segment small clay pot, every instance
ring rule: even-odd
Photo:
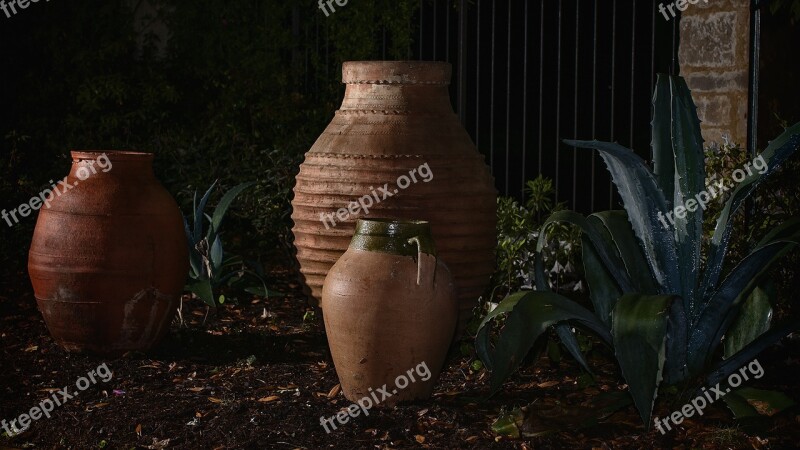
[[[147,351],[164,336],[176,312],[177,301],[183,289],[188,272],[188,248],[178,205],[155,177],[152,169],[153,155],[148,153],[111,151],[101,152],[72,151],[72,168],[64,184],[40,210],[29,254],[28,268],[38,305],[50,333],[56,342],[68,351],[116,355],[132,350]]]
[[[329,346],[344,395],[350,400],[356,402],[368,396],[388,406],[403,401],[429,398],[455,333],[459,310],[456,291],[450,271],[436,255],[428,223],[423,221],[368,220],[359,219],[350,246],[328,273],[322,289],[322,309]],[[385,385],[390,397],[383,399],[384,394],[372,396]]]

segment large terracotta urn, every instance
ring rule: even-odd
[[[332,121],[305,156],[296,179],[292,214],[296,253],[309,295],[318,302],[326,275],[348,246],[357,219],[375,217],[424,220],[429,222],[440,256],[452,272],[458,292],[461,324],[465,324],[491,276],[495,260],[496,192],[493,179],[484,161],[452,110],[448,90],[451,73],[451,64],[442,62],[344,62],[343,81],[346,85],[344,100]]]
[[[41,196],[49,202],[40,209],[29,254],[28,268],[39,309],[54,340],[68,351],[116,355],[129,351],[150,349],[164,336],[175,314],[178,299],[182,292],[188,272],[188,249],[180,211],[176,203],[155,177],[152,168],[153,154],[119,151],[72,151],[72,171],[49,193]]]
[[[329,271],[322,290],[322,303],[324,322],[333,361],[344,394],[349,400],[356,402],[382,387],[386,394],[380,397],[381,403],[390,405],[399,401],[424,399],[430,396],[444,362],[456,329],[458,306],[453,279],[447,267],[437,255],[428,223],[421,221],[359,220],[349,248]]]

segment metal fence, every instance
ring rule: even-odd
[[[525,181],[542,174],[554,180],[559,201],[564,201],[570,208],[585,212],[618,207],[618,200],[602,161],[590,151],[570,148],[561,139],[594,139],[618,142],[633,149],[645,159],[650,159],[650,133],[651,97],[656,73],[677,73],[678,18],[667,20],[657,10],[658,1],[610,0],[455,0],[421,0],[418,15],[419,37],[413,50],[415,59],[450,61],[455,70],[451,92],[454,106],[464,125],[492,168],[500,194],[522,197]]]

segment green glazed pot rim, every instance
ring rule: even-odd
[[[377,218],[373,219],[357,219],[356,231],[367,232],[368,234],[379,233],[379,234],[392,233],[396,232],[402,229],[420,229],[429,228],[429,222],[424,220],[408,220],[400,219]]]
[[[377,218],[373,219],[359,219],[356,224],[355,232],[350,247],[361,250],[374,251],[410,256],[416,256],[418,252],[435,255],[435,250],[431,234],[429,222],[424,220],[413,220]]]

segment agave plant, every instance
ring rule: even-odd
[[[652,138],[653,170],[634,152],[615,143],[592,141],[564,141],[576,147],[597,150],[603,159],[623,200],[624,210],[599,212],[586,217],[571,211],[557,211],[545,221],[539,235],[536,258],[537,290],[510,294],[482,321],[476,339],[476,350],[488,369],[492,370],[491,393],[497,392],[506,378],[517,369],[539,336],[547,329],[554,326],[563,344],[585,369],[589,370],[570,326],[581,325],[596,334],[613,349],[634,402],[644,423],[648,426],[660,382],[674,384],[701,381],[702,375],[712,385],[750,361],[757,353],[797,328],[797,322],[770,327],[770,307],[748,307],[749,318],[736,322],[744,304],[759,301],[750,296],[772,263],[800,242],[800,219],[794,218],[769,231],[747,256],[722,277],[723,265],[732,230],[732,218],[755,188],[781,165],[800,146],[800,122],[787,129],[760,154],[767,166],[765,171],[747,176],[734,188],[717,221],[704,267],[701,260],[703,209],[696,204],[707,190],[700,125],[689,90],[682,77],[658,76],[653,102]],[[581,228],[583,259],[593,312],[568,298],[551,291],[543,274],[541,252],[547,241],[547,229],[556,222],[568,222]],[[508,313],[494,345],[491,331],[494,318]],[[683,206],[680,214],[674,214],[674,225],[662,219],[667,212]],[[717,350],[725,337],[727,358],[720,362]]]
[[[186,288],[209,306],[216,307],[218,300],[221,304],[225,297],[215,295],[218,288],[240,274],[247,273],[259,279],[263,286],[263,279],[260,273],[245,268],[246,264],[240,256],[225,256],[220,232],[222,224],[228,209],[234,200],[243,191],[256,183],[243,183],[229,190],[222,198],[211,216],[205,213],[205,207],[216,184],[216,180],[202,197],[198,204],[196,190],[194,195],[193,208],[193,222],[191,228],[188,220],[184,216],[184,222],[189,248],[190,271],[189,275],[190,281]],[[208,228],[204,225],[208,221]]]

